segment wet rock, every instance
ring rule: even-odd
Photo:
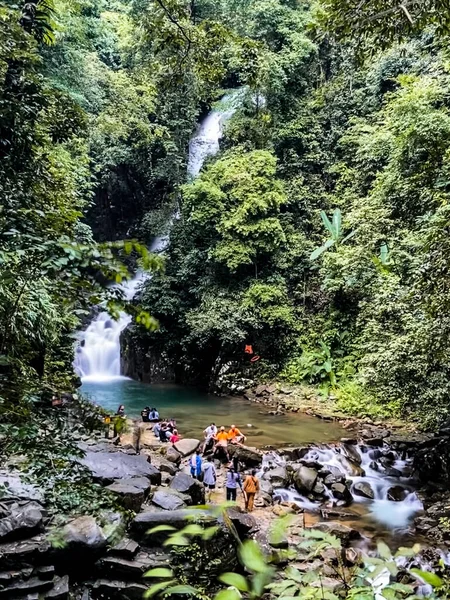
[[[195,450],[200,446],[200,440],[187,438],[179,440],[176,444],[175,442],[174,446],[175,450],[180,453],[182,457],[186,457],[195,452]]]
[[[379,460],[383,455],[380,449],[370,449],[368,453],[369,458],[370,458],[373,460]]]
[[[283,517],[289,514],[295,514],[295,512],[293,508],[289,506],[283,506],[280,504],[276,504],[272,509],[272,513],[279,517]]]
[[[10,509],[8,516],[0,519],[0,541],[3,542],[35,535],[43,530],[43,509],[41,505],[36,502],[16,503]]]
[[[395,502],[399,502],[403,501],[406,497],[408,493],[408,491],[404,488],[400,486],[393,486],[388,490],[387,495],[388,500],[394,501]]]
[[[160,508],[170,511],[177,510],[183,508],[187,506],[182,497],[174,490],[160,489],[153,494],[152,499],[152,503]]]
[[[265,472],[262,478],[270,482],[273,488],[283,488],[287,487],[289,479],[287,471],[285,467],[277,467]]]
[[[44,594],[43,598],[47,600],[67,600],[69,597],[69,578],[66,574],[65,576],[55,578],[52,589],[45,594]]]
[[[144,456],[130,455],[120,452],[86,451],[85,456],[78,461],[85,466],[91,472],[94,479],[104,485],[112,484],[116,479],[128,479],[131,477],[147,477],[153,485],[159,485],[161,481],[161,472],[148,462]]]
[[[233,507],[226,510],[231,521],[235,527],[241,539],[247,537],[250,532],[255,529],[257,524],[255,518],[250,514],[242,512],[238,507]]]
[[[38,535],[23,541],[9,542],[0,544],[0,559],[3,565],[8,568],[16,568],[24,563],[37,562],[43,561],[45,556],[50,552],[51,548],[49,543],[44,535]]]
[[[251,448],[246,446],[241,446],[230,444],[228,447],[228,451],[231,457],[234,458],[236,457],[239,463],[243,464],[246,468],[250,468],[258,466],[261,464],[263,455],[260,451],[255,448]]]
[[[124,538],[112,547],[109,552],[114,555],[130,560],[136,555],[140,548],[138,543],[128,538]]]
[[[306,529],[317,529],[323,532],[333,535],[338,538],[342,541],[343,545],[347,545],[353,540],[360,539],[361,537],[360,533],[356,530],[344,525],[339,523],[332,522],[325,523],[320,523]]]
[[[191,499],[193,505],[204,504],[205,496],[204,486],[198,481],[185,473],[177,473],[171,482],[169,487],[183,494],[187,494]]]
[[[318,495],[322,495],[324,494],[326,489],[324,484],[322,481],[318,480],[317,480],[313,488],[313,493]]]
[[[301,466],[294,474],[294,480],[295,486],[299,492],[307,493],[311,492],[317,480],[318,474],[316,470],[305,466]]]
[[[347,503],[351,503],[353,499],[351,494],[349,490],[345,484],[341,483],[334,483],[331,487],[332,492],[335,498],[339,500],[342,500]]]
[[[114,483],[106,487],[106,489],[115,495],[120,505],[127,509],[135,512],[139,512],[145,499],[143,490],[130,484],[119,483]]]
[[[147,589],[145,585],[138,583],[121,581],[117,580],[99,579],[94,584],[92,590],[93,598],[113,600],[142,600]]]
[[[358,451],[356,446],[348,444],[343,444],[342,447],[345,456],[355,463],[359,465],[361,464],[362,460],[362,459]]]
[[[258,501],[258,506],[268,506],[272,505],[273,501],[272,496],[273,498],[273,488],[271,483],[267,480],[261,479],[260,482],[260,490],[254,502]]]
[[[66,524],[62,531],[62,535],[65,542],[69,547],[75,547],[90,550],[94,550],[106,547],[107,543],[107,538],[95,520],[92,516],[81,516]]]
[[[280,450],[280,454],[285,457],[289,461],[297,461],[302,459],[309,453],[310,448],[306,446],[301,447],[285,448]]]
[[[337,454],[336,458],[342,466],[344,471],[350,475],[360,477],[365,476],[365,473],[361,466],[350,459],[344,456]]]
[[[355,495],[364,497],[370,499],[374,499],[374,492],[371,487],[369,483],[362,481],[358,482],[356,482],[353,486],[353,492]]]
[[[177,465],[181,462],[181,458],[182,458],[181,454],[172,446],[168,446],[166,452],[166,456],[165,454],[167,461],[168,461]]]
[[[384,440],[380,437],[375,437],[371,438],[365,439],[365,444],[369,446],[378,447],[382,447],[384,442]]]
[[[357,439],[355,438],[341,438],[341,443],[345,444],[356,445],[357,443]]]

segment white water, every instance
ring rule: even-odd
[[[374,462],[380,464],[371,457],[371,449],[364,449],[359,446],[353,446],[354,451],[359,455],[361,461],[360,468],[364,471],[364,475],[358,474],[359,468],[356,461],[352,461],[345,453],[342,447],[315,446],[304,456],[303,461],[320,463],[325,468],[337,469],[347,481],[352,481],[351,490],[354,502],[365,503],[372,519],[391,530],[402,530],[406,529],[414,516],[424,508],[417,495],[412,489],[410,479],[406,476],[408,472],[409,462],[396,457],[391,468],[398,471],[398,476],[393,476],[380,470],[373,469],[370,465]],[[294,502],[304,509],[311,511],[319,511],[324,502],[308,499],[293,488],[289,489],[279,489],[275,491],[280,500]],[[373,492],[374,498],[370,499],[357,495],[353,486],[360,481],[369,484]],[[404,488],[405,498],[401,501],[393,501],[388,498],[388,492],[393,486]],[[331,489],[327,488],[325,494],[327,498],[326,502],[339,506],[343,502],[335,498]],[[267,460],[266,468],[272,468],[278,465],[271,455]]]
[[[120,336],[131,320],[131,316],[122,312],[117,320],[113,320],[106,312],[100,312],[85,330],[79,334],[78,339],[79,343],[76,349],[74,361],[74,369],[84,382],[91,381],[109,381],[122,378],[120,370]],[[235,111],[244,90],[238,89],[223,97],[215,109],[208,114],[199,126],[197,131],[192,138],[189,145],[188,174],[191,179],[198,175],[206,159],[219,151],[219,141],[222,136],[224,123],[230,118]],[[127,299],[132,299],[146,277],[146,273],[138,272],[134,278],[121,286]],[[152,252],[162,252],[167,248],[169,241],[169,236],[155,239],[151,248]]]

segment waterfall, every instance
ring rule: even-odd
[[[100,312],[83,332],[79,333],[77,346],[74,361],[74,369],[83,381],[106,381],[121,378],[120,369],[120,336],[131,320],[131,316],[122,312],[117,320],[113,320],[106,312]],[[197,177],[206,159],[218,152],[224,124],[236,110],[244,90],[242,88],[225,95],[213,110],[204,118],[190,142],[187,172],[190,179]],[[132,299],[147,275],[139,271],[134,278],[121,286],[127,299]],[[154,252],[161,252],[165,250],[169,242],[169,236],[155,239],[150,250]]]

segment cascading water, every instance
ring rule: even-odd
[[[121,313],[118,319],[114,320],[105,312],[100,312],[87,329],[79,334],[79,344],[76,350],[74,362],[75,371],[83,381],[106,381],[121,378],[120,371],[120,335],[130,322],[132,318],[125,313]],[[238,106],[243,90],[242,88],[225,95],[217,105],[205,118],[199,126],[189,145],[188,176],[192,179],[198,175],[206,159],[218,152],[224,124],[232,115]],[[134,279],[122,286],[126,299],[132,299],[146,276],[144,273],[138,272]],[[154,252],[163,252],[167,247],[170,238],[166,237],[157,238],[150,249]]]

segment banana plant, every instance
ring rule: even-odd
[[[340,209],[336,208],[333,213],[332,222],[328,217],[324,211],[321,211],[321,215],[322,221],[326,229],[329,233],[331,237],[320,247],[315,249],[310,256],[310,260],[313,261],[317,259],[324,252],[333,246],[345,243],[348,240],[356,234],[355,230],[343,238],[342,237],[342,217]]]

